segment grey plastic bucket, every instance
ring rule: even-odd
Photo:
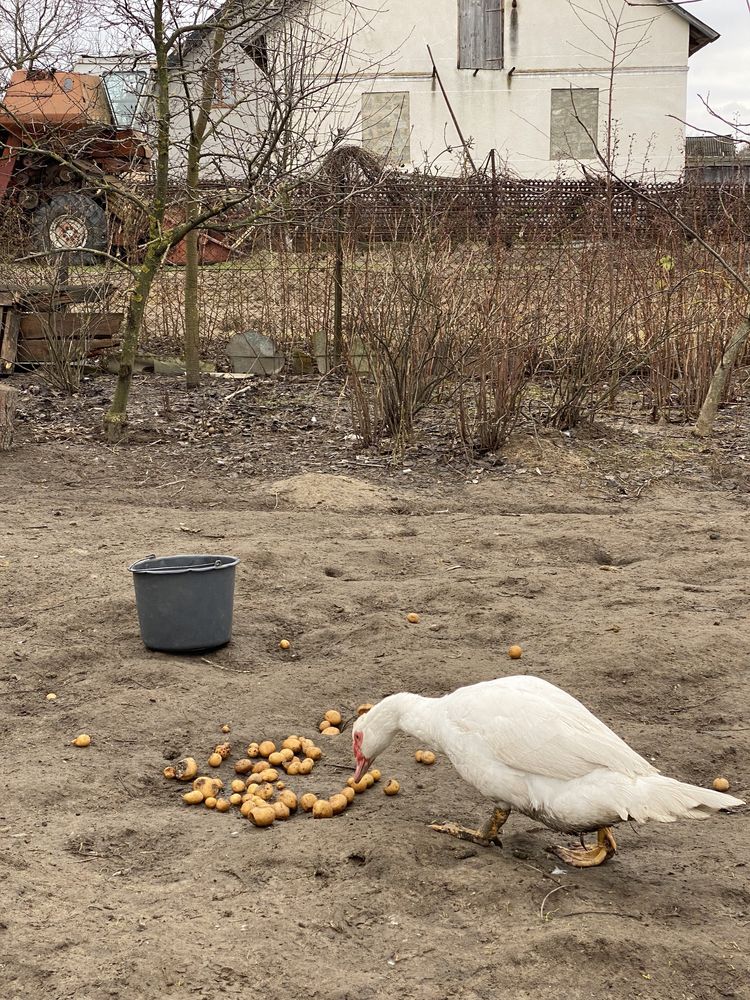
[[[131,565],[129,569],[133,574],[136,602],[141,634],[144,644],[152,650],[188,653],[216,648],[230,642],[232,628],[235,568],[239,561],[238,557],[223,555],[177,555],[158,558],[152,555]]]

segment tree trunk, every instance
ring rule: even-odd
[[[197,388],[200,384],[200,320],[198,304],[198,278],[199,270],[198,229],[193,229],[185,237],[186,260],[184,275],[184,321],[185,325],[184,346],[187,388]]]
[[[14,388],[0,386],[0,452],[9,450],[13,447],[14,425],[14,419],[16,404],[17,392]]]
[[[745,318],[737,329],[725,351],[719,364],[712,377],[710,385],[695,426],[692,431],[697,437],[705,438],[711,435],[719,406],[723,398],[728,377],[741,352],[750,338],[750,318]]]

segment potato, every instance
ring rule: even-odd
[[[201,803],[204,799],[202,791],[192,790],[182,795],[183,800],[188,804],[193,805]]]
[[[362,777],[361,782],[365,784],[367,788],[374,786],[375,781],[374,777],[370,772],[366,772]]]
[[[285,759],[286,759],[281,752],[275,751],[269,755],[268,759],[268,763],[273,766],[277,766],[282,765]]]
[[[217,803],[217,799],[212,796],[203,799],[205,808],[211,809],[215,808]]]
[[[247,758],[257,758],[259,755],[259,745],[256,743],[250,743],[247,748]]]
[[[79,735],[74,739],[70,744],[80,748],[84,748],[89,746],[91,742],[91,737],[87,734],[83,733]]]
[[[231,732],[231,728],[229,724],[225,724],[223,725],[222,725],[220,730],[223,734],[227,734]]]
[[[730,787],[730,783],[726,778],[722,777],[716,777],[713,782],[713,788],[718,791],[723,792],[727,792]]]
[[[294,753],[301,749],[301,742],[299,738],[295,736],[288,736],[282,743],[282,750],[290,750]]]
[[[259,798],[267,801],[273,798],[275,793],[273,787],[269,784],[262,784],[258,789],[255,795]]]
[[[55,693],[51,692],[46,695],[46,700],[51,701],[53,701],[57,699],[57,695]]]
[[[298,801],[296,794],[290,789],[283,789],[278,797],[278,801],[283,802],[289,810],[291,812],[297,811]]]
[[[293,776],[299,774],[300,770],[301,762],[295,758],[287,764],[285,768],[287,775]]]
[[[333,815],[333,810],[331,804],[327,800],[321,799],[317,799],[312,808],[312,816],[317,819],[322,818],[331,818]]]
[[[378,782],[381,778],[381,773],[379,769],[374,769],[369,772],[373,778],[374,782]]]
[[[198,773],[198,766],[196,760],[191,757],[187,757],[178,761],[174,766],[176,779],[183,781],[188,781],[194,779]]]
[[[349,804],[348,798],[342,794],[337,793],[329,797],[329,801],[334,815],[337,815],[343,812]]]
[[[435,753],[429,750],[426,750],[421,752],[420,762],[425,765],[433,765],[436,761],[436,757]]]
[[[275,786],[278,791],[282,791],[286,787],[285,783],[281,780],[278,780],[275,784]]]
[[[266,758],[272,753],[276,751],[276,746],[274,742],[270,740],[266,740],[261,742],[258,747],[260,756]]]
[[[251,798],[247,798],[242,804],[240,808],[240,814],[245,818],[249,818],[251,812],[255,806],[255,805]]]
[[[199,790],[203,794],[204,798],[211,797],[216,797],[222,785],[218,780],[207,776],[200,776],[193,781],[193,790]]]
[[[268,768],[260,773],[259,776],[261,782],[266,782],[270,783],[275,782],[278,778],[278,772],[272,768]]]
[[[279,648],[282,650],[286,650],[290,649],[291,644],[289,640],[283,639],[279,643]]]
[[[331,736],[336,736],[340,734],[340,730],[336,727],[332,726],[328,726],[324,729],[320,731],[322,735]]]
[[[230,756],[231,752],[231,743],[222,743],[215,746],[214,753],[218,753],[224,761]]]
[[[167,779],[174,779],[176,776],[175,768],[172,766],[166,766],[163,771],[163,776]]]
[[[269,806],[254,807],[250,812],[249,817],[255,826],[260,827],[267,827],[273,824],[276,818],[276,814],[274,808]]]
[[[208,762],[209,766],[215,767],[219,767],[223,760],[222,756],[218,753],[212,753],[208,758]]]
[[[521,658],[523,651],[521,645],[511,645],[508,650],[508,654],[511,659],[516,659]]]
[[[357,715],[360,716],[367,712],[373,707],[372,703],[363,703],[358,706],[357,711]]]
[[[317,800],[317,796],[312,793],[304,793],[299,800],[299,804],[303,811],[308,812],[312,810]]]
[[[216,798],[216,810],[219,812],[226,812],[231,808],[231,804],[229,800],[225,798]]]
[[[253,760],[246,758],[241,758],[235,762],[234,769],[237,774],[246,774],[252,770],[253,766]]]
[[[418,749],[415,753],[415,759],[416,761],[421,763],[423,758],[423,751]]]
[[[314,761],[310,758],[305,758],[299,765],[299,774],[306,775],[311,773],[313,769],[314,765]]]
[[[243,797],[240,793],[234,793],[229,796],[229,801],[231,805],[241,805]]]
[[[400,786],[399,782],[395,779],[390,779],[385,785],[383,789],[385,794],[390,796],[398,794],[400,790]]]
[[[286,747],[280,751],[278,755],[280,758],[280,763],[284,763],[292,760],[294,756],[294,752],[292,748]],[[270,763],[270,757],[269,760]]]
[[[313,744],[313,745],[306,749],[306,757],[314,761],[318,760],[324,755],[321,749]]]
[[[246,791],[251,794],[255,794],[260,786],[258,782],[248,781],[246,787]]]
[[[344,795],[349,803],[353,801],[356,795],[356,794],[353,788],[347,785],[341,792],[340,794]]]
[[[318,728],[321,733],[325,729],[329,728],[330,724],[327,719],[323,719],[319,724]]]
[[[268,769],[268,764],[267,760],[263,759],[253,765],[252,773],[256,775]]]
[[[362,794],[370,787],[367,782],[363,779],[358,782],[354,782],[351,786],[357,794]]]
[[[341,714],[338,710],[332,709],[324,712],[324,718],[328,721],[331,726],[340,726],[342,722],[342,718]]]
[[[346,785],[347,783],[347,786],[353,788],[356,783],[354,778],[355,777],[351,776],[347,779]]]
[[[416,613],[412,612],[406,615],[408,623],[416,624],[420,622],[420,616]]]
[[[246,786],[245,782],[241,779],[235,779],[231,781],[230,788],[232,792],[237,792],[241,793],[245,790]]]
[[[290,809],[280,800],[273,803],[273,808],[276,820],[287,820],[290,816]]]

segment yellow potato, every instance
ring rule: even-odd
[[[269,784],[263,784],[257,789],[256,796],[264,800],[268,800],[272,799],[275,793],[273,787]]]
[[[272,783],[278,779],[278,773],[275,769],[271,768],[267,768],[259,774],[260,781]]]
[[[231,752],[231,743],[222,743],[215,746],[214,752],[219,754],[224,761],[230,756]]]
[[[516,659],[521,658],[523,651],[521,645],[511,645],[508,650],[508,654],[511,659]]]
[[[413,612],[407,615],[407,621],[410,623],[415,624],[420,622],[420,616]]]
[[[245,790],[246,786],[245,782],[241,779],[233,779],[230,785],[231,792],[237,792],[241,793]]]
[[[46,700],[51,701],[53,701],[57,699],[57,695],[55,693],[51,692],[46,695]]]
[[[249,818],[251,812],[255,806],[251,798],[247,798],[242,804],[240,808],[240,814],[245,818]]]
[[[421,763],[423,759],[423,751],[418,749],[415,753],[415,759],[416,761]]]
[[[291,776],[298,775],[300,771],[301,762],[295,758],[291,761],[285,766],[286,773]]]
[[[288,736],[282,743],[282,750],[290,750],[294,753],[301,749],[301,743],[300,739],[294,736]]]
[[[399,782],[395,779],[390,779],[386,784],[383,789],[384,793],[390,796],[398,794],[400,790],[400,786]]]
[[[357,715],[360,716],[364,714],[370,710],[374,706],[370,703],[363,703],[358,706],[357,711]]]
[[[281,780],[280,780],[276,782],[276,788],[278,791],[282,791],[286,787],[285,783]]]
[[[246,784],[246,789],[248,793],[253,794],[257,791],[260,786],[257,782],[248,781],[247,786]]]
[[[306,757],[314,761],[318,760],[324,755],[321,749],[313,744],[313,745],[306,749]]]
[[[329,728],[330,724],[327,719],[323,719],[319,724],[318,728],[319,728],[320,733],[321,732],[325,729]]]
[[[253,766],[253,761],[247,758],[243,758],[235,761],[234,769],[237,774],[246,774],[252,770]]]
[[[243,797],[240,793],[234,793],[230,795],[229,801],[231,805],[241,805]]]
[[[320,731],[322,735],[331,736],[335,736],[340,734],[340,730],[336,727],[332,726],[328,726],[324,729]]]
[[[219,767],[223,760],[222,756],[218,753],[214,753],[209,756],[208,760],[208,764],[213,767]]]
[[[198,766],[196,760],[191,757],[187,757],[178,761],[174,766],[176,776],[178,780],[187,781],[194,779],[198,773]]]
[[[425,765],[433,765],[436,761],[436,757],[435,753],[429,750],[427,750],[422,752],[421,757],[421,763]]]
[[[292,749],[288,747],[286,747],[279,752],[280,762],[282,764],[291,760],[294,758],[294,753]]]
[[[347,783],[347,786],[353,788],[356,783],[354,778],[355,777],[351,776],[347,779],[346,785]]]
[[[264,771],[268,769],[268,764],[267,760],[263,759],[255,763],[252,769],[253,774],[259,774]]]
[[[276,751],[276,747],[274,742],[270,740],[267,740],[260,743],[258,748],[260,756],[266,758],[272,753]]]
[[[223,725],[222,725],[220,730],[223,734],[227,734],[231,732],[231,728],[229,724],[225,724]]]
[[[303,811],[308,812],[312,810],[314,805],[317,800],[317,796],[312,793],[304,793],[299,800],[299,804]]]
[[[357,794],[362,794],[370,787],[367,782],[363,779],[358,782],[354,782],[351,786]]]
[[[217,799],[211,795],[210,797],[204,798],[204,806],[209,809],[215,808],[217,804]]]
[[[273,807],[276,820],[287,820],[290,816],[290,811],[286,804],[280,800],[273,803]]]
[[[331,804],[327,800],[321,799],[317,799],[312,808],[312,816],[317,819],[322,818],[331,818],[333,815],[333,810]]]
[[[259,755],[259,745],[256,743],[250,743],[247,748],[247,758],[257,758]]]
[[[183,800],[188,804],[193,805],[201,803],[204,799],[202,792],[196,790],[192,790],[182,795]]]
[[[250,813],[250,818],[254,825],[258,827],[267,827],[273,824],[276,818],[274,807],[264,806],[252,809]]]
[[[268,759],[268,763],[273,766],[277,766],[282,765],[286,757],[284,757],[282,752],[275,751],[269,755]]]
[[[278,800],[284,803],[291,812],[297,811],[298,801],[296,794],[290,789],[285,789],[278,795]]]
[[[288,650],[291,645],[290,641],[285,639],[281,639],[279,643],[279,648],[282,650]]]
[[[225,812],[230,810],[231,806],[230,801],[225,798],[217,798],[216,801],[216,810],[219,812]]]
[[[356,794],[354,790],[351,786],[347,786],[340,792],[347,800],[350,804],[354,799]]]
[[[723,792],[727,792],[730,787],[730,783],[726,778],[722,777],[716,777],[713,782],[713,788],[718,791]]]
[[[193,781],[193,790],[199,790],[203,794],[204,798],[211,797],[216,797],[219,790],[221,789],[222,785],[218,780],[207,776],[200,776]]]
[[[373,775],[369,771],[363,775],[361,780],[366,786],[368,788],[373,786],[375,782]]]
[[[174,779],[176,776],[175,768],[172,766],[166,766],[163,771],[163,776],[168,779]]]
[[[341,813],[347,808],[349,801],[347,797],[342,794],[338,793],[331,796],[328,800],[331,806],[334,815],[337,815]]]
[[[310,774],[314,766],[314,761],[310,758],[305,758],[299,765],[299,773],[305,775]]]
[[[342,718],[341,714],[338,710],[332,709],[324,712],[324,719],[327,720],[330,725],[336,727],[340,726],[342,722]]]
[[[82,748],[88,747],[91,743],[91,739],[90,735],[84,733],[79,735],[75,739],[71,741],[71,744],[77,747]]]
[[[379,781],[381,777],[381,773],[379,769],[374,769],[369,772],[375,782]]]

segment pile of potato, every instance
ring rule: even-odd
[[[278,821],[283,821],[299,810],[317,819],[330,818],[344,812],[356,797],[380,781],[381,773],[375,769],[365,774],[358,783],[351,777],[340,791],[326,798],[310,792],[298,796],[280,777],[280,769],[288,776],[309,775],[324,753],[311,739],[292,734],[285,738],[279,747],[271,740],[250,743],[245,750],[246,755],[236,760],[233,766],[235,775],[227,787],[219,776],[200,775],[198,762],[192,757],[187,757],[164,769],[163,777],[191,783],[191,788],[182,796],[185,803],[225,812],[237,807],[241,815],[258,827],[267,827]],[[207,760],[209,767],[218,768],[232,755],[231,743],[223,742],[216,745]],[[343,720],[338,710],[332,709],[325,713],[321,730],[326,735],[338,735]],[[398,794],[399,783],[392,779],[384,784],[383,791],[388,795]],[[226,734],[231,727],[224,725],[220,730]]]

